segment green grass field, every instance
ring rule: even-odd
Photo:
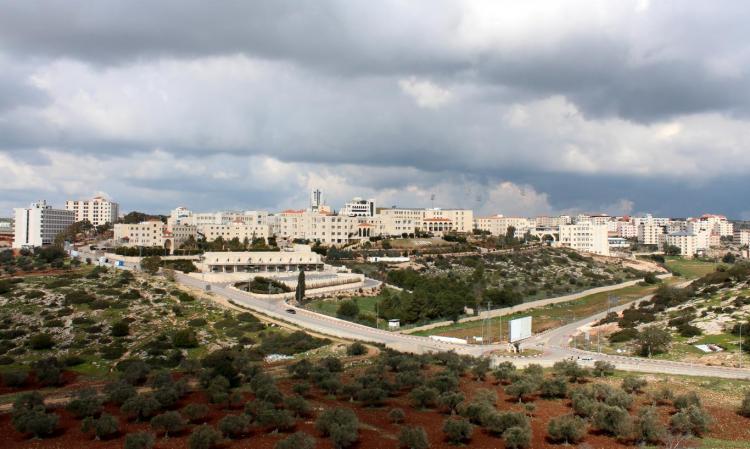
[[[674,270],[684,277],[689,279],[698,278],[715,271],[716,267],[720,265],[719,263],[709,262],[692,259],[685,259],[681,257],[667,256],[666,258],[666,264],[670,269]]]

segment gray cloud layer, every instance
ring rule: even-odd
[[[476,1],[385,2],[343,1],[295,2],[278,0],[222,2],[180,1],[29,1],[4,4],[0,26],[0,175],[7,179],[0,208],[41,194],[59,199],[103,190],[124,202],[127,208],[169,206],[202,197],[194,207],[258,205],[271,208],[314,184],[329,190],[334,201],[364,192],[395,202],[395,192],[406,192],[405,201],[424,201],[431,191],[439,191],[444,201],[491,212],[538,213],[571,208],[613,209],[633,201],[636,213],[646,207],[682,216],[701,212],[676,199],[685,182],[696,197],[716,196],[716,211],[740,216],[750,209],[717,189],[717,178],[744,189],[742,179],[748,168],[748,42],[746,30],[750,7],[738,2],[643,1],[622,2]],[[259,177],[254,162],[283,167],[284,178]],[[224,174],[173,170],[183,160],[220,172],[228,164]],[[615,175],[623,190],[577,188],[576,183],[605,184]],[[81,182],[78,166],[97,167],[96,182]],[[670,193],[656,206],[641,183]],[[47,174],[30,185],[26,180],[34,171]],[[712,206],[703,200],[695,208]]]

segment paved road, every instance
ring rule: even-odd
[[[394,333],[365,326],[288,305],[280,300],[268,300],[255,298],[235,289],[225,286],[212,284],[212,291],[236,303],[256,311],[323,334],[333,335],[341,338],[371,342],[384,344],[395,349],[412,352],[449,351],[475,356],[481,356],[504,347],[498,345],[479,346],[473,345],[460,345],[440,342],[424,337]],[[557,361],[568,358],[591,357],[593,360],[579,360],[583,366],[593,366],[594,360],[605,360],[614,364],[618,369],[631,371],[743,379],[750,379],[750,370],[743,369],[698,365],[633,357],[600,354],[569,348],[568,341],[577,329],[602,318],[605,313],[600,313],[531,338],[523,346],[543,349],[543,355],[535,358],[507,358],[520,366],[534,362],[548,367]],[[178,273],[177,280],[181,283],[195,288],[204,289],[207,283]],[[631,305],[627,303],[612,310],[620,310]],[[651,298],[647,295],[639,301]]]
[[[460,345],[436,341],[429,338],[390,332],[369,327],[291,306],[280,300],[258,299],[224,285],[211,284],[212,291],[236,303],[269,316],[321,333],[347,339],[364,341],[384,344],[394,349],[409,352],[423,353],[433,351],[448,351],[475,356],[483,356],[493,351],[504,349],[504,345]],[[569,347],[569,343],[572,335],[576,334],[579,328],[590,325],[604,317],[605,311],[532,337],[523,344],[524,348],[542,349],[543,355],[532,358],[510,357],[506,358],[521,367],[529,363],[538,363],[544,366],[550,366],[560,360],[572,358],[578,360],[583,366],[592,366],[597,359],[613,363],[619,370],[653,373],[740,379],[750,379],[750,369],[743,369],[695,364],[616,355],[601,354]],[[185,285],[203,290],[209,283],[178,273],[175,280]],[[611,311],[620,311],[630,306],[633,302],[612,308]],[[650,299],[652,294],[635,301],[638,302]],[[127,266],[118,268],[132,269],[136,267]],[[686,286],[688,282],[677,286]],[[295,310],[293,314],[287,310]]]

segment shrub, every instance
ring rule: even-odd
[[[674,394],[670,388],[666,387],[661,387],[660,389],[652,393],[652,398],[654,403],[658,405],[664,405],[670,403],[674,398]]]
[[[294,416],[298,417],[302,417],[309,416],[312,410],[312,409],[308,401],[306,401],[303,397],[299,396],[291,396],[284,399],[284,405]]]
[[[180,412],[187,418],[189,422],[194,423],[199,422],[205,420],[209,416],[210,410],[208,406],[204,404],[196,403],[191,403],[184,407]]]
[[[404,420],[406,415],[402,408],[393,408],[389,411],[388,416],[392,423],[397,424],[402,423]]]
[[[355,319],[359,315],[360,311],[358,304],[355,300],[345,300],[340,302],[336,312],[337,317],[345,319]]]
[[[598,360],[600,361],[595,361],[594,366],[592,373],[595,377],[603,377],[612,376],[615,370],[615,366],[611,363],[604,361]]]
[[[564,360],[557,362],[553,365],[553,371],[557,374],[568,377],[570,382],[577,382],[585,378],[588,374],[588,370],[582,367],[575,361]]]
[[[122,404],[121,411],[130,418],[139,421],[153,417],[161,408],[161,404],[151,395],[140,394],[129,398]]]
[[[130,330],[129,329],[129,322],[120,320],[112,324],[111,331],[111,335],[115,337],[123,337],[129,335]]]
[[[620,343],[629,341],[633,340],[638,337],[638,330],[634,328],[629,327],[610,334],[608,338],[611,343]]]
[[[502,435],[507,430],[512,427],[528,427],[529,425],[528,419],[524,414],[515,412],[500,412],[493,410],[484,415],[481,420],[483,425],[487,430],[489,432],[496,435]]]
[[[451,444],[461,444],[470,440],[473,432],[473,427],[469,421],[465,419],[448,418],[444,422],[443,427],[443,431]]]
[[[695,392],[691,391],[691,392],[676,396],[673,401],[674,407],[679,410],[685,409],[691,406],[701,407],[701,403],[700,399]]]
[[[93,416],[99,413],[101,409],[102,400],[98,396],[97,391],[91,388],[86,388],[76,392],[74,398],[70,401],[66,407],[66,409],[79,419]]]
[[[356,356],[363,355],[367,353],[367,347],[361,343],[357,342],[355,342],[347,347],[347,354],[350,356]]]
[[[426,431],[421,427],[403,427],[398,438],[400,447],[408,449],[427,449],[431,446],[428,440]]]
[[[61,366],[58,360],[54,357],[50,357],[34,362],[33,367],[38,381],[45,386],[57,386],[62,383],[61,370]]]
[[[750,417],[750,391],[746,392],[738,412],[741,416]]]
[[[164,431],[164,438],[168,438],[170,434],[176,434],[181,432],[186,428],[187,423],[180,413],[176,411],[169,411],[153,417],[150,422],[151,427],[158,431]]]
[[[133,386],[126,382],[121,380],[105,385],[106,401],[117,405],[121,405],[129,399],[137,394],[136,390]]]
[[[670,420],[670,426],[674,432],[679,434],[700,436],[706,432],[712,423],[712,419],[700,406],[690,405],[672,416]]]
[[[509,396],[517,398],[519,402],[522,402],[524,397],[532,393],[536,388],[534,381],[527,377],[522,377],[506,387],[505,386],[505,391]]]
[[[221,439],[221,434],[211,426],[206,424],[204,424],[195,428],[191,434],[188,441],[189,449],[210,449],[216,446]]]
[[[218,426],[219,431],[226,437],[234,439],[243,436],[248,430],[250,423],[250,418],[246,415],[229,415],[225,416],[219,421]]]
[[[175,347],[180,348],[193,348],[198,346],[198,342],[196,334],[193,330],[188,328],[189,329],[182,329],[175,332],[172,337],[172,343]]]
[[[298,396],[306,397],[309,392],[310,388],[311,388],[309,383],[305,382],[298,382],[293,385],[292,389],[294,393],[300,395]]]
[[[640,442],[656,445],[662,442],[666,434],[666,429],[660,422],[657,411],[654,407],[644,407],[639,410],[638,418],[635,421],[635,427],[636,439]]]
[[[553,418],[548,423],[547,431],[549,439],[555,443],[574,444],[582,441],[587,432],[587,424],[585,420],[575,415],[564,415],[559,417]]]
[[[301,432],[297,432],[284,439],[277,442],[274,449],[313,449],[315,446],[315,439],[307,433]]]
[[[505,443],[505,449],[525,449],[531,446],[531,429],[527,426],[522,427],[511,427],[504,432],[502,437]]]
[[[14,428],[21,433],[30,433],[36,438],[48,436],[55,432],[60,418],[55,413],[47,413],[44,405],[44,401],[41,395],[37,392],[23,393],[14,402],[11,415]]]
[[[647,381],[639,377],[629,376],[624,378],[622,382],[621,387],[625,392],[630,393],[641,393],[643,388],[647,385]]]
[[[98,419],[90,416],[83,420],[81,430],[85,433],[89,433],[93,432],[97,440],[103,439],[114,436],[119,433],[119,423],[117,418],[107,413],[103,413]]]
[[[28,378],[28,373],[24,371],[10,371],[2,374],[3,384],[8,387],[15,388],[21,387],[27,382]]]
[[[435,405],[438,394],[437,390],[433,388],[421,386],[416,388],[411,391],[410,396],[412,403],[415,408],[422,409],[432,407]]]
[[[272,407],[261,409],[256,418],[257,422],[262,426],[279,431],[286,431],[291,429],[294,427],[295,421],[292,415],[287,410],[279,409]]]
[[[547,398],[563,398],[567,396],[568,385],[564,378],[555,375],[552,379],[546,379],[541,382],[540,389],[540,393],[542,397]]]
[[[146,432],[137,432],[130,434],[126,435],[124,445],[124,449],[152,449],[155,442],[155,438],[153,434]]]
[[[630,416],[625,409],[617,406],[612,406],[605,404],[599,404],[596,409],[593,415],[593,425],[599,430],[615,436],[622,436],[629,435],[632,430],[632,424]]]
[[[53,337],[49,334],[44,333],[41,333],[30,336],[28,343],[30,348],[36,350],[45,350],[53,348],[55,344]]]
[[[142,383],[146,380],[151,368],[143,361],[138,359],[132,359],[117,363],[117,369],[120,373],[120,378],[129,383],[134,385]]]
[[[447,412],[451,414],[455,414],[458,410],[459,405],[463,402],[465,398],[463,394],[457,391],[455,392],[446,392],[441,394],[438,398],[438,403],[441,407],[445,408]]]
[[[702,335],[702,330],[698,327],[687,323],[681,325],[677,327],[677,329],[681,336],[688,338],[691,337]]]
[[[516,371],[516,366],[511,362],[507,361],[499,364],[493,373],[493,375],[497,382],[501,383],[510,382],[512,378]]]
[[[330,437],[335,448],[339,449],[347,447],[359,440],[358,431],[359,422],[355,414],[351,409],[343,408],[326,409],[316,421],[316,429],[324,436]]]

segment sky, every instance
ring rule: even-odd
[[[209,2],[202,0],[28,0],[4,3],[0,15],[0,216],[40,198],[62,207],[65,201],[103,194],[122,204],[120,209],[162,213],[181,205],[195,210],[258,209],[273,211],[307,206],[310,189],[319,188],[334,209],[355,196],[375,198],[380,206],[473,208],[477,214],[534,215],[586,212],[621,214],[650,213],[680,217],[719,212],[735,219],[750,219],[750,2],[673,0],[567,1],[439,0],[408,1],[320,0],[245,0]]]

